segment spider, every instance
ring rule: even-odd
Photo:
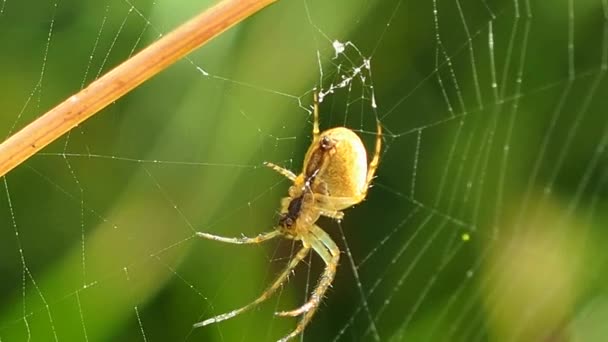
[[[313,137],[312,142],[305,156],[302,172],[297,176],[291,171],[269,162],[263,164],[291,180],[293,184],[288,191],[288,196],[282,199],[278,224],[274,230],[251,238],[247,237],[229,238],[201,232],[196,233],[199,237],[234,244],[257,244],[281,236],[290,239],[302,241],[302,247],[290,261],[274,282],[255,300],[240,308],[205,320],[194,325],[195,328],[227,320],[253,308],[271,297],[286,280],[293,269],[313,250],[322,258],[325,264],[325,270],[307,302],[298,308],[289,311],[275,312],[277,316],[302,316],[295,329],[278,342],[284,342],[302,333],[313,317],[335,275],[340,255],[340,249],[327,233],[315,224],[321,215],[340,221],[343,217],[343,210],[364,200],[379,163],[382,135],[382,128],[378,120],[374,155],[368,167],[366,150],[360,138],[351,130],[344,127],[335,127],[319,133],[319,122],[318,95],[315,91],[313,110]]]

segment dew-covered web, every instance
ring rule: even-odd
[[[608,65],[608,1],[402,1],[352,1],[282,0],[189,56],[78,127],[2,178],[0,201],[0,341],[182,341],[273,341],[289,333],[298,319],[274,317],[273,312],[298,307],[315,285],[324,265],[316,254],[305,260],[278,294],[252,311],[221,323],[195,329],[192,324],[250,303],[279,273],[300,243],[282,239],[257,246],[235,246],[196,237],[198,231],[227,236],[252,236],[272,229],[278,219],[279,199],[286,195],[290,181],[262,165],[266,160],[298,172],[312,135],[312,94],[320,91],[321,129],[343,125],[358,133],[372,152],[377,119],[384,129],[381,165],[365,202],[346,210],[342,222],[322,218],[318,223],[337,243],[343,253],[336,279],[302,339],[315,341],[558,340],[601,341],[608,333],[604,323],[608,318],[607,237],[608,127],[605,72]],[[0,126],[6,137],[206,7],[210,2],[111,0],[93,2],[0,0]]]

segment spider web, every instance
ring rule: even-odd
[[[302,339],[327,341],[548,340],[600,341],[608,332],[603,323],[608,318],[607,237],[608,126],[605,71],[608,66],[608,0],[547,2],[543,1],[351,1],[283,0],[203,47],[74,130],[3,178],[0,199],[0,341],[145,340],[263,341],[279,339],[293,329],[296,319],[275,318],[272,312],[297,307],[315,285],[323,266],[316,254],[299,267],[278,295],[251,312],[206,328],[193,329],[191,324],[247,304],[265,289],[298,246],[287,239],[258,246],[234,246],[196,238],[197,230],[226,236],[253,235],[270,230],[276,222],[279,199],[285,195],[290,182],[261,165],[267,160],[297,172],[311,137],[311,99],[316,88],[322,92],[321,127],[347,126],[359,134],[371,152],[378,118],[385,130],[380,168],[366,202],[346,210],[343,222],[321,219],[318,224],[332,236],[344,252],[335,282]],[[0,0],[0,68],[2,93],[0,126],[7,136],[207,6],[211,2],[107,0],[97,2]]]

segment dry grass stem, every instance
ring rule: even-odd
[[[92,83],[87,87],[64,101],[10,137],[0,145],[0,176],[4,175],[43,148],[108,105],[211,39],[277,0],[224,0],[174,30]]]

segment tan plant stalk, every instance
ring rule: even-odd
[[[174,30],[104,75],[76,94],[70,97],[10,137],[0,145],[0,177],[4,175],[43,148],[108,105],[211,39],[277,0],[223,0]]]

